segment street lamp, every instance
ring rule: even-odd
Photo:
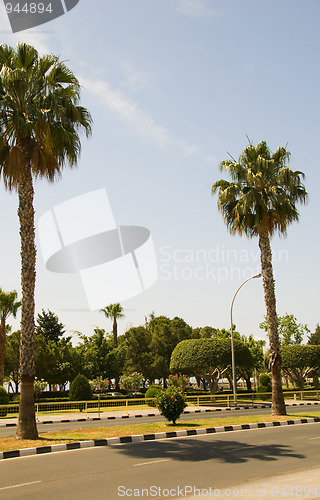
[[[234,295],[231,305],[230,318],[231,316],[231,340],[232,362],[232,375],[233,381],[234,403],[235,408],[237,405],[237,388],[236,384],[235,363],[234,343],[233,330],[233,323],[232,314],[233,306],[236,296],[241,288],[249,281],[256,278],[260,278],[262,276],[260,272],[259,274],[253,276],[248,279],[241,284],[238,288]]]

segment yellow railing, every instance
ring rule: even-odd
[[[102,413],[113,411],[123,411],[128,415],[130,409],[155,409],[156,398],[144,398],[116,399],[109,400],[97,399],[86,401],[44,402],[44,403],[39,402],[35,403],[36,416],[42,415],[65,414],[80,413],[85,418],[94,413],[100,415]],[[186,397],[187,406],[199,409],[202,407],[214,408],[215,407],[232,407],[234,404],[234,394],[219,394],[213,395],[192,395]],[[259,403],[271,402],[271,393],[237,393],[237,403],[239,406],[244,405],[252,405]],[[319,391],[293,391],[289,392],[284,392],[285,401],[295,401],[298,403],[302,401],[319,401]],[[0,405],[0,419],[5,418],[16,417],[19,409],[19,404],[14,404],[10,405]]]

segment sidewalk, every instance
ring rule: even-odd
[[[103,412],[90,412],[87,414],[79,412],[75,413],[64,413],[52,415],[39,415],[37,422],[43,424],[76,422],[117,419],[136,418],[159,416],[160,413],[158,409],[154,408],[146,408],[137,410],[131,409],[127,412],[123,410]],[[199,408],[194,406],[190,406],[185,409],[184,413],[218,412],[227,412],[235,409],[234,407],[222,407],[202,406]],[[286,406],[306,406],[320,405],[319,401],[296,402],[289,400],[291,401],[286,401]],[[17,417],[12,418],[6,418],[0,419],[0,427],[12,427],[17,425]],[[241,411],[242,410],[262,408],[270,408],[270,403],[242,406],[239,405],[236,409]]]
[[[71,413],[64,413],[52,415],[39,415],[37,422],[45,424],[50,423],[78,421],[89,421],[117,419],[124,419],[132,417],[139,418],[150,416],[151,417],[160,415],[159,410],[155,408],[138,409],[131,409],[127,412],[124,410],[117,410],[105,412],[94,412],[88,412],[87,415],[83,412]],[[230,408],[220,408],[206,407],[204,406],[199,408],[192,406],[185,409],[184,413],[194,413],[232,410]],[[15,426],[17,423],[17,417],[12,418],[0,419],[0,427],[7,426]]]

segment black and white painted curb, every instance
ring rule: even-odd
[[[123,415],[119,416],[99,417],[72,419],[50,420],[42,421],[37,423],[46,425],[47,424],[69,423],[76,422],[90,422],[106,420],[126,419],[131,418],[135,418],[152,417],[159,416],[159,413],[148,413],[150,414],[145,414]],[[266,404],[262,405],[255,405],[245,406],[231,407],[208,409],[188,410],[183,412],[184,414],[201,413],[209,413],[223,411],[228,411],[257,409],[261,409],[270,408],[272,404]],[[294,403],[286,406],[288,407],[293,406],[307,406],[320,405],[320,402],[315,402],[311,403]],[[10,423],[6,424],[0,424],[0,428],[7,427],[16,427],[18,423]]]
[[[40,447],[9,451],[0,452],[0,460],[4,459],[24,457],[49,453],[74,450],[105,446],[124,444],[158,440],[165,439],[185,437],[226,432],[273,427],[320,422],[320,418],[302,418],[302,419],[268,422],[262,423],[244,424],[206,428],[185,430],[159,433],[139,435],[112,438],[77,442]]]

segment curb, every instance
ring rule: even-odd
[[[44,424],[67,423],[76,422],[85,422],[120,419],[137,418],[150,417],[159,416],[159,413],[151,413],[147,414],[124,415],[120,416],[98,417],[87,418],[73,419],[51,420],[43,421],[37,423]],[[266,408],[270,408],[270,405],[254,405],[254,406],[230,407],[200,410],[189,411],[191,410],[184,411],[183,414],[202,413],[204,412],[209,413],[220,411],[242,410],[255,409]],[[7,424],[0,424],[0,428],[7,427],[16,427],[18,423],[11,423]]]
[[[150,434],[127,436],[114,438],[95,440],[77,442],[40,447],[0,452],[0,460],[4,459],[17,458],[35,455],[65,451],[91,448],[93,447],[110,446],[120,444],[134,443],[147,441],[151,441],[181,437],[185,437],[197,435],[210,434],[253,429],[284,426],[299,424],[315,423],[320,422],[320,418],[310,418],[260,423],[232,425],[208,428],[185,430]]]

